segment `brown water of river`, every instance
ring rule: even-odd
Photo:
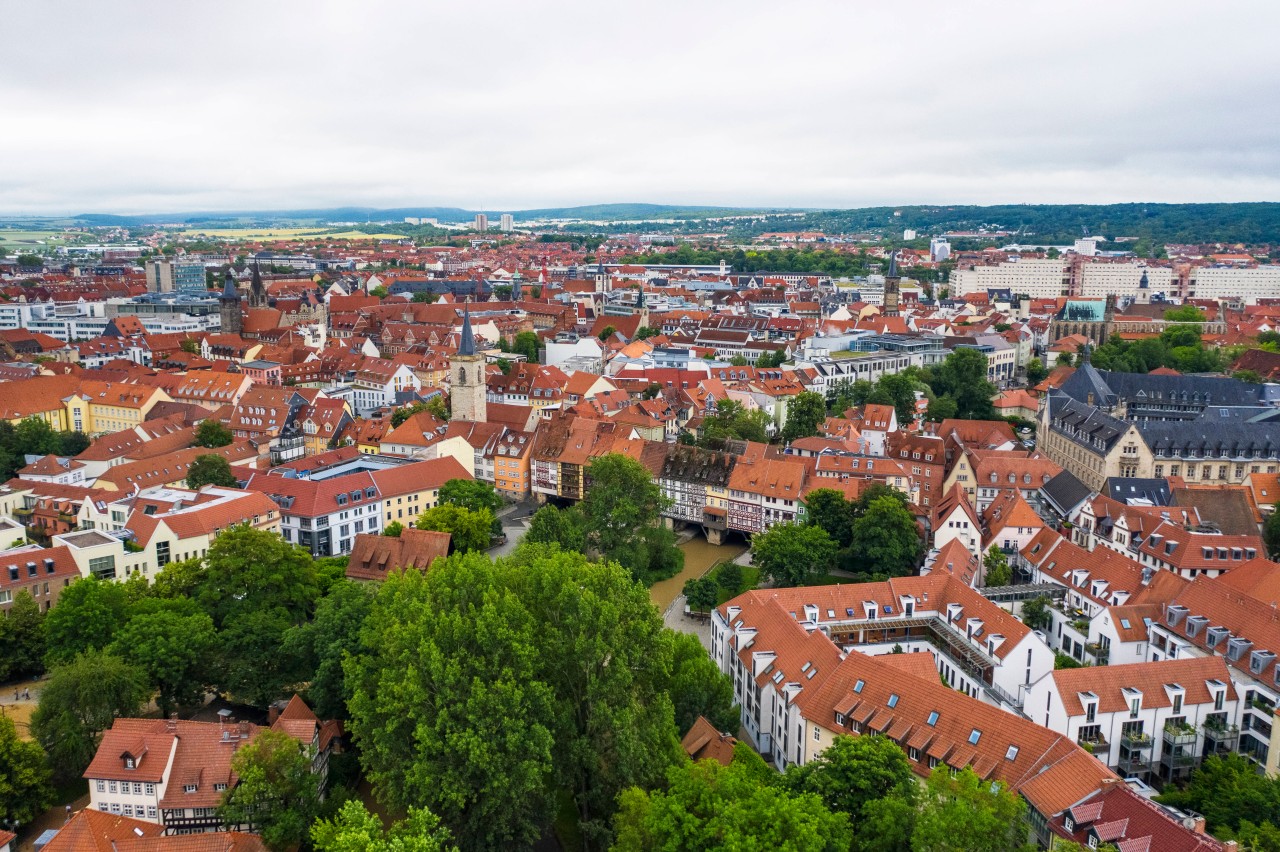
[[[701,576],[718,562],[736,557],[746,551],[747,547],[741,544],[712,545],[699,535],[684,543],[679,545],[685,556],[684,568],[681,573],[669,579],[658,582],[651,587],[651,600],[662,612],[681,594],[686,581]]]

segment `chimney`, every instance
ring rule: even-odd
[[[250,722],[243,720],[238,723],[239,733],[241,739],[247,739],[249,736],[249,728]]]
[[[1194,833],[1202,835],[1206,833],[1206,820],[1202,815],[1194,817],[1191,829]]]
[[[278,719],[281,713],[280,702],[273,702],[269,707],[267,723],[269,727]]]
[[[1238,852],[1239,848],[1238,842],[1234,840],[1222,841],[1224,852]]]

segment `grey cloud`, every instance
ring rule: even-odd
[[[154,211],[343,204],[523,207],[624,200],[751,205],[826,206],[926,202],[946,203],[1261,200],[1280,198],[1280,56],[1267,41],[1280,23],[1280,7],[1258,3],[1082,2],[1065,6],[1019,2],[653,2],[616,4],[496,0],[487,4],[236,0],[211,4],[55,1],[5,4],[6,31],[25,33],[0,53],[0,101],[17,120],[0,137],[0,212]]]

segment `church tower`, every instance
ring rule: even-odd
[[[268,307],[268,295],[261,277],[259,263],[255,260],[252,270],[251,283],[249,297],[249,308],[263,308]]]
[[[603,260],[603,252],[598,257],[596,274],[595,275],[595,292],[600,293],[608,293],[612,291],[612,276],[606,270]]]
[[[882,316],[893,317],[899,316],[900,279],[897,267],[897,254],[896,250],[891,253],[889,268],[885,281],[884,287]]]
[[[487,422],[487,393],[484,358],[476,350],[475,340],[467,306],[464,310],[463,324],[458,352],[451,358],[450,368],[451,372],[451,421]]]
[[[223,294],[219,297],[221,325],[221,333],[240,335],[243,325],[243,319],[241,309],[241,296],[238,289],[236,279],[229,268],[225,280]]]

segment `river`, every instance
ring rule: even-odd
[[[697,535],[679,546],[684,553],[684,569],[677,575],[669,579],[658,582],[651,587],[651,600],[663,613],[680,594],[686,581],[702,576],[708,569],[718,562],[736,557],[748,549],[745,545],[737,544],[717,546],[709,544],[703,536]]]

